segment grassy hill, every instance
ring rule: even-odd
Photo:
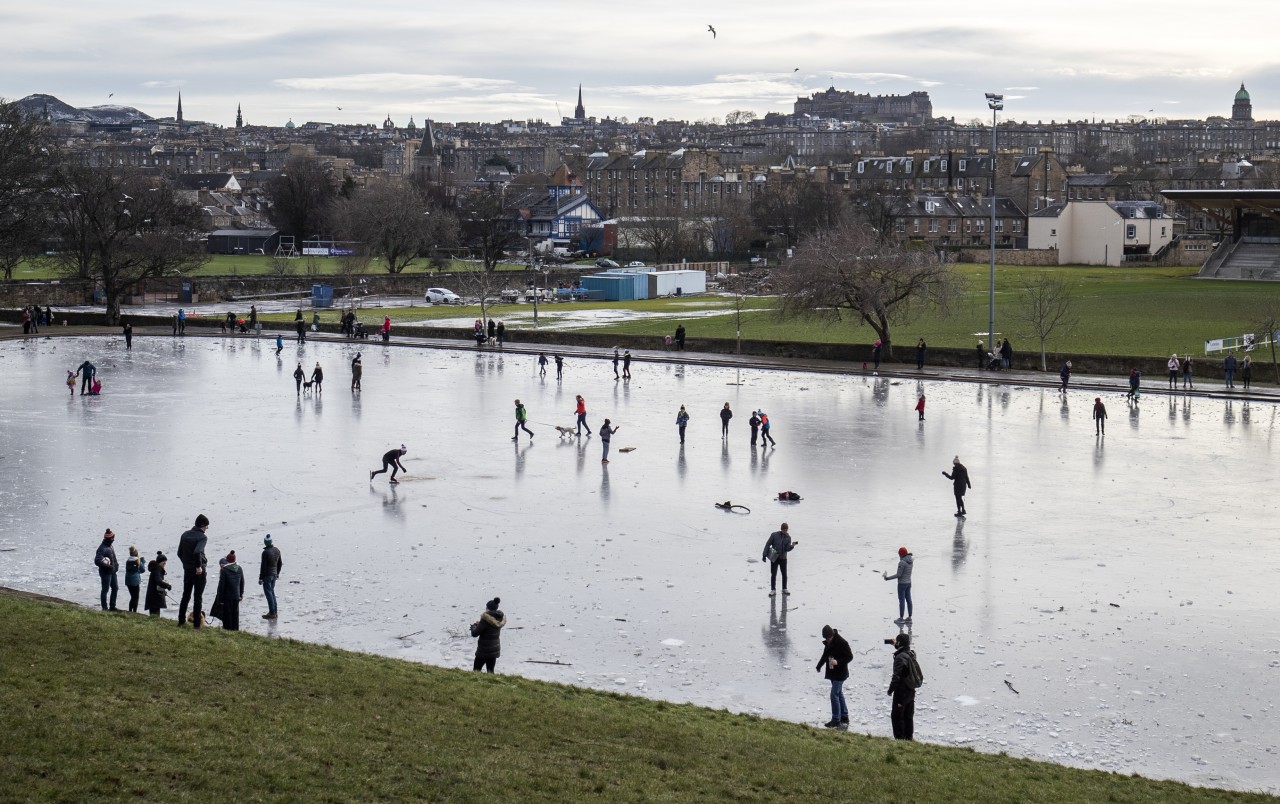
[[[311,801],[392,800],[726,800],[1084,802],[1262,801],[1266,798],[976,753],[970,750],[893,741],[499,675],[488,676],[215,629],[177,629],[173,620],[94,611],[0,593],[0,713],[0,800],[288,800]]]

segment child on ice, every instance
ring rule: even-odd
[[[916,404],[915,409],[918,413],[918,420],[923,422],[925,417],[924,414],[926,402],[925,395],[921,393]]]
[[[75,394],[76,377],[74,372],[68,370],[67,373],[66,384],[69,389],[71,395],[74,396]]]

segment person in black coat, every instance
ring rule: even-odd
[[[193,622],[195,628],[200,628],[203,614],[202,602],[203,592],[207,582],[207,562],[205,551],[207,540],[206,532],[210,523],[206,515],[200,514],[196,519],[193,528],[181,534],[177,555],[183,567],[183,592],[180,600],[178,622],[180,627],[184,626],[187,614],[188,604],[193,602],[195,615]]]
[[[165,581],[167,557],[158,550],[156,558],[148,563],[148,569],[149,575],[147,591],[144,603],[144,607],[150,616],[158,617],[161,609],[166,608],[166,592],[173,587]]]
[[[679,324],[675,332],[675,341],[678,350],[684,350],[685,346],[686,334],[685,327],[681,324]]]
[[[113,547],[115,535],[111,529],[107,528],[100,544],[96,551],[94,562],[100,574],[101,586],[101,609],[105,611],[117,611],[118,577],[119,564]]]
[[[222,621],[224,630],[239,631],[239,605],[244,593],[244,579],[242,570],[236,562],[236,554],[234,550],[219,562],[221,567],[217,589],[211,615]]]
[[[489,673],[494,673],[496,661],[501,655],[500,632],[507,622],[504,613],[499,609],[500,598],[496,597],[486,603],[486,608],[479,620],[471,625],[470,631],[472,636],[478,638],[476,653],[473,666],[473,671],[480,671],[483,666]]]
[[[816,668],[820,672],[825,668],[825,678],[831,682],[830,698],[832,713],[831,720],[824,725],[829,728],[847,727],[849,720],[848,711],[843,691],[843,684],[849,677],[848,665],[852,661],[853,655],[850,646],[838,632],[828,625],[824,625],[822,631],[824,650]]]
[[[964,497],[967,489],[972,488],[967,469],[959,460],[957,455],[953,459],[953,473],[948,473],[943,470],[942,474],[953,482],[953,489],[957,507],[956,517],[964,518],[967,512],[964,505]]]
[[[909,658],[912,654],[910,647],[910,634],[900,633],[894,642],[895,648],[892,677],[888,692],[892,696],[892,708],[891,719],[894,739],[913,741],[913,724],[916,689],[910,674]]]

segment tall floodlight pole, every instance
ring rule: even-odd
[[[994,335],[995,329],[994,320],[995,298],[995,238],[997,162],[996,152],[997,144],[997,112],[1003,109],[1003,94],[984,93],[989,106],[992,111],[992,136],[991,155],[992,173],[991,192],[989,198],[991,214],[988,234],[990,247],[988,350],[996,352]]]

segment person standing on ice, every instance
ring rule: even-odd
[[[899,611],[899,616],[895,621],[896,625],[911,624],[913,605],[911,595],[911,590],[913,563],[913,556],[904,545],[898,550],[899,560],[897,569],[893,577],[883,573],[884,581],[898,579],[897,588]]]
[[[623,368],[622,375],[623,379],[631,379],[630,367],[631,361],[631,354],[629,350],[625,350],[623,356]]]
[[[728,433],[729,423],[733,416],[733,412],[730,408],[730,403],[725,401],[724,405],[719,414],[722,421],[722,439],[727,439]]]
[[[753,411],[748,423],[751,431],[751,446],[755,447],[757,443],[757,437],[761,421],[759,417],[759,411]]]
[[[507,622],[504,613],[499,609],[500,598],[496,597],[486,603],[486,608],[479,620],[471,625],[470,630],[472,636],[478,638],[473,671],[479,671],[483,668],[489,673],[494,673],[495,664],[501,653],[500,632]]]
[[[294,323],[297,336],[297,341],[300,343],[305,343],[305,333],[306,325],[303,316],[302,310],[298,309],[296,312]]]
[[[297,366],[293,375],[296,385],[297,394],[300,395],[303,383],[305,379],[306,375],[302,367],[301,362],[298,362]]]
[[[782,576],[783,596],[789,596],[787,567],[788,559],[788,553],[798,545],[798,541],[793,541],[789,532],[789,524],[784,522],[778,531],[772,533],[765,544],[762,556],[762,561],[770,561],[771,589],[769,596],[773,598],[776,594],[776,584],[779,570]]]
[[[849,679],[848,665],[853,659],[852,651],[846,640],[834,629],[828,625],[824,625],[822,631],[824,650],[816,668],[819,673],[825,669],[825,678],[831,682],[830,698],[832,713],[831,720],[824,725],[829,728],[847,727],[849,722],[848,710],[843,692],[843,683]]]
[[[918,398],[915,408],[918,414],[918,421],[925,421],[925,412],[926,400],[925,396],[922,392]]]
[[[562,376],[564,361],[562,355],[556,354],[554,358],[556,369],[556,380],[558,381],[562,380]]]
[[[910,649],[910,634],[900,633],[894,641],[895,649],[891,682],[887,694],[892,695],[892,707],[891,720],[894,739],[912,741],[914,732],[913,724],[916,689],[910,668],[915,653]]]
[[[244,581],[242,569],[238,564],[236,554],[233,549],[225,558],[220,560],[220,572],[214,607],[219,613],[218,618],[222,621],[224,630],[239,631],[239,605],[244,593]]]
[[[268,606],[268,612],[261,616],[264,620],[277,620],[277,600],[275,594],[275,584],[282,570],[282,560],[280,550],[273,545],[271,534],[266,534],[264,538],[264,547],[261,557],[260,574],[259,583],[262,587]]]
[[[606,418],[598,431],[601,439],[602,447],[602,463],[609,463],[608,457],[610,445],[611,435],[621,428],[611,426],[611,420]]]
[[[94,562],[99,572],[101,583],[100,603],[102,611],[117,611],[118,581],[117,577],[119,566],[114,549],[114,541],[115,535],[111,529],[107,528],[96,551]]]
[[[576,395],[576,405],[575,414],[577,418],[577,435],[580,436],[583,428],[586,427],[589,436],[593,433],[587,422],[587,413],[584,398],[580,395]]]
[[[352,380],[351,381],[351,390],[361,390],[362,368],[361,353],[357,352],[351,363]]]
[[[1192,357],[1188,353],[1181,362],[1183,381],[1183,390],[1194,390],[1193,379]]]
[[[1095,422],[1095,436],[1105,436],[1105,421],[1107,417],[1107,411],[1100,397],[1096,397],[1092,413],[1092,416]]]
[[[1176,389],[1177,381],[1180,365],[1177,354],[1175,352],[1167,362],[1167,367],[1169,375],[1168,380],[1168,389]]]
[[[86,360],[77,368],[76,375],[81,378],[81,388],[80,395],[86,395],[92,384],[92,380],[96,374],[96,368],[90,361]]]
[[[771,435],[771,423],[769,419],[768,414],[763,411],[757,411],[761,422],[761,447],[767,441],[771,447],[776,447],[776,443]]]
[[[201,513],[195,520],[193,528],[183,533],[176,553],[184,569],[182,596],[180,602],[178,621],[180,627],[184,627],[189,603],[194,596],[194,627],[200,629],[203,611],[202,606],[203,592],[207,582],[207,561],[205,552],[209,519]]]
[[[400,462],[400,457],[407,454],[407,449],[403,443],[400,448],[390,450],[382,456],[382,468],[375,471],[371,470],[369,479],[372,481],[373,477],[379,474],[385,473],[390,468],[391,472],[390,484],[397,484],[399,482],[396,478],[397,471],[407,471]]]
[[[620,378],[619,367],[620,356],[618,347],[615,346],[613,352],[612,362],[615,378],[615,380]]]
[[[1066,394],[1072,370],[1072,362],[1068,360],[1063,363],[1060,369],[1060,393]]]
[[[678,429],[680,441],[682,445],[685,443],[685,432],[690,417],[684,405],[681,405],[676,418],[676,422]]]
[[[943,476],[953,481],[953,490],[957,507],[956,517],[962,518],[966,516],[964,497],[967,489],[972,488],[967,469],[960,461],[957,455],[953,459],[953,473],[942,472]]]

